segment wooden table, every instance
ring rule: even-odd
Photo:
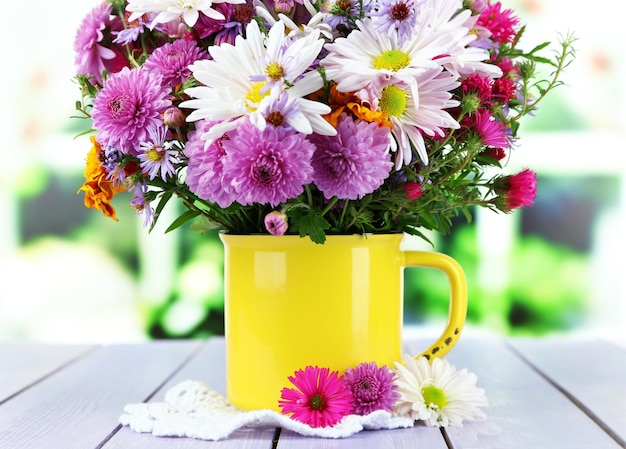
[[[365,431],[346,439],[333,440],[302,437],[290,432],[273,429],[241,429],[226,441],[211,442],[182,438],[163,438],[138,433],[117,424],[125,403],[162,400],[164,391],[179,382],[189,379],[201,381],[224,393],[224,341],[219,338],[202,341],[161,341],[138,344],[110,345],[54,345],[12,342],[0,343],[0,448],[29,449],[90,449],[231,448],[235,449],[310,448],[415,448],[444,449],[448,448],[605,449],[626,447],[626,348],[601,340],[510,340],[464,337],[447,358],[459,368],[466,368],[478,375],[479,386],[485,389],[490,402],[487,421],[442,430],[418,425],[413,428],[388,431]],[[421,342],[409,341],[406,349],[417,353]]]

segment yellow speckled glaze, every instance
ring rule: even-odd
[[[440,339],[423,352],[431,357],[443,356],[456,342],[465,320],[467,305],[466,281],[462,269],[454,259],[440,253],[399,250],[402,234],[329,236],[323,245],[316,245],[308,238],[220,234],[225,248],[225,326],[227,353],[227,398],[236,407],[246,410],[267,408],[277,410],[281,388],[290,386],[287,377],[308,365],[324,366],[341,372],[361,362],[371,361],[392,366],[402,355],[403,268],[410,266],[432,267],[442,270],[450,281],[451,297],[448,323]]]

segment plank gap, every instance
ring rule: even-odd
[[[277,449],[278,444],[280,436],[282,429],[281,427],[277,427],[274,432],[274,436],[273,436],[271,449]]]
[[[101,346],[94,346],[77,355],[63,363],[58,366],[39,378],[33,381],[29,384],[23,387],[6,397],[0,400],[0,406],[4,405],[4,404],[28,390],[39,384],[45,380],[51,377],[87,356],[101,348]]]
[[[119,423],[94,449],[101,449],[119,432],[123,426]]]
[[[149,402],[162,388],[182,370],[185,366],[189,364],[192,359],[196,357],[207,344],[205,341],[204,343],[200,344],[184,359],[180,365],[176,368],[157,386],[153,392],[148,395],[148,397],[142,402]]]
[[[447,432],[445,428],[441,427],[440,430],[441,433],[445,443],[448,449],[454,449],[454,446],[449,437]]]
[[[555,388],[577,407],[584,413],[597,425],[618,444],[622,447],[626,448],[626,441],[619,436],[615,431],[601,420],[597,415],[574,396],[536,366],[524,355],[510,343],[506,341],[506,344],[509,348],[515,354],[534,371]]]

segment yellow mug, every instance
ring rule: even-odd
[[[220,237],[224,245],[225,297],[225,317],[227,400],[242,410],[266,409],[279,410],[278,402],[282,388],[290,386],[288,379],[296,370],[315,365],[342,372],[365,361],[391,366],[402,357],[403,293],[403,268],[414,266],[437,268],[447,275],[451,291],[448,322],[440,338],[421,354],[431,357],[440,357],[447,353],[457,341],[465,321],[467,306],[467,288],[463,270],[453,258],[437,252],[405,251],[399,249],[403,234],[329,235],[322,246],[299,236],[237,235],[222,233]]]

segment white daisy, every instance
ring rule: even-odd
[[[400,397],[395,406],[395,411],[401,416],[405,416],[418,420],[423,420],[427,425],[436,427],[459,426],[464,420],[471,421],[483,420],[487,417],[479,407],[487,406],[487,400],[483,390],[476,386],[477,379],[476,375],[464,369],[460,371],[443,359],[437,358],[430,363],[425,357],[415,358],[406,354],[402,363],[396,362],[395,372],[397,376],[396,383]]]
[[[420,158],[424,164],[428,164],[428,155],[425,145],[423,134],[433,137],[434,135],[444,136],[444,129],[458,129],[460,124],[445,110],[459,105],[458,101],[452,99],[451,91],[457,87],[459,83],[454,76],[438,67],[424,72],[418,76],[408,85],[402,83],[387,85],[382,89],[377,103],[379,109],[386,113],[392,124],[392,131],[391,150],[397,152],[395,160],[396,168],[400,169],[403,165],[411,162],[413,158],[413,148],[417,151]]]
[[[374,27],[370,18],[362,22],[357,22],[359,29],[352,31],[346,38],[339,38],[324,47],[330,52],[320,63],[325,68],[327,77],[337,82],[337,90],[344,92],[351,92],[370,87],[379,87],[384,84],[396,82],[404,82],[408,84],[418,75],[427,69],[440,66],[434,59],[438,56],[444,54],[446,49],[442,44],[425,39],[423,34],[418,34],[400,43],[397,33],[381,34]]]
[[[257,14],[271,26],[272,26],[279,20],[283,22],[287,28],[289,37],[300,37],[308,35],[314,32],[319,32],[321,36],[331,41],[333,38],[332,28],[327,24],[323,22],[324,14],[316,10],[309,0],[303,0],[303,5],[312,18],[306,23],[298,24],[289,17],[282,13],[278,13],[277,18],[268,10],[266,5],[260,0],[253,0]]]
[[[146,13],[158,13],[150,26],[151,30],[157,23],[165,23],[176,20],[182,17],[183,21],[192,28],[196,23],[201,12],[208,17],[218,20],[225,20],[224,16],[212,7],[214,3],[220,3],[224,2],[234,4],[240,4],[245,3],[245,0],[129,0],[125,10],[132,12],[128,20],[131,21],[136,20]]]
[[[294,124],[302,123],[304,117],[307,126],[301,126],[297,131],[309,134],[313,132],[333,136],[336,132],[333,127],[322,119],[320,115],[330,113],[330,108],[326,105],[301,98],[323,87],[323,82],[319,74],[315,71],[303,73],[314,61],[319,50],[313,35],[306,41],[306,45],[298,44],[297,49],[299,53],[293,63],[280,59],[277,63],[294,83],[288,87],[277,84],[271,89],[265,88],[270,80],[267,71],[266,61],[271,60],[264,36],[261,32],[256,21],[252,21],[247,27],[245,40],[241,35],[237,37],[234,45],[225,44],[209,47],[212,60],[199,60],[190,66],[194,77],[204,85],[191,88],[184,92],[193,98],[182,103],[180,107],[194,109],[186,120],[191,122],[203,119],[221,122],[214,126],[203,137],[207,145],[227,132],[236,128],[239,120],[249,116],[253,123],[266,123],[254,115],[266,113],[263,108],[270,103],[263,98],[269,96],[272,89],[287,89],[290,101],[296,101],[302,116]],[[283,35],[275,33],[272,48],[285,48],[282,55],[291,55],[288,45],[295,45]],[[265,81],[255,81],[259,74],[266,74]],[[274,25],[282,29],[282,25]]]

